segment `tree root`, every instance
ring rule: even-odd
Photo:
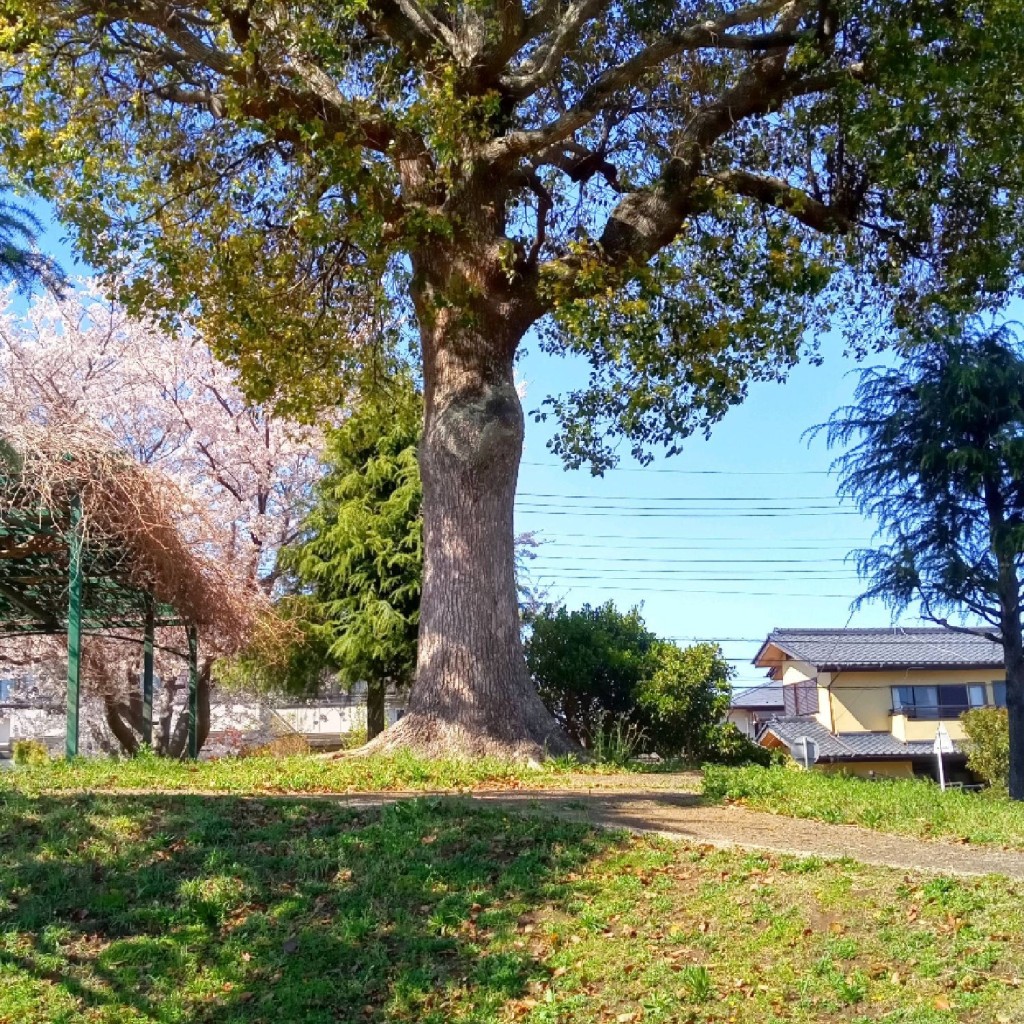
[[[538,763],[557,757],[571,755],[582,761],[590,760],[588,753],[573,741],[551,720],[527,727],[514,738],[499,736],[466,728],[464,724],[449,723],[432,716],[411,712],[393,726],[357,750],[346,752],[349,756],[364,757],[386,755],[400,751],[409,751],[426,758],[476,758],[491,757],[516,763]]]

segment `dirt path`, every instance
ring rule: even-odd
[[[566,776],[551,788],[477,790],[472,792],[433,791],[327,794],[236,794],[213,790],[199,795],[249,797],[255,799],[322,799],[353,807],[374,807],[420,796],[476,802],[522,810],[548,813],[604,827],[659,834],[671,839],[721,847],[735,847],[825,858],[850,858],[869,864],[923,873],[968,876],[999,874],[1024,881],[1024,851],[888,834],[853,825],[839,825],[760,812],[736,806],[704,805],[699,794],[702,779],[698,772],[644,776],[639,784],[636,775]],[[181,791],[127,790],[96,791],[134,795],[186,795]]]
[[[672,839],[721,847],[736,847],[826,858],[850,858],[869,864],[924,873],[975,876],[996,873],[1024,881],[1024,853],[888,834],[852,825],[837,825],[764,813],[733,806],[711,806],[702,804],[698,793],[673,791],[666,786],[653,790],[646,786],[641,790],[611,783],[586,791],[559,789],[479,791],[469,794],[369,794],[328,798],[360,806],[373,806],[413,796],[434,795],[448,799],[465,800],[522,810],[543,812],[604,827],[659,834]]]
[[[526,791],[474,794],[472,798],[512,807],[536,809],[602,826],[657,833],[670,838],[725,847],[740,847],[831,858],[852,858],[869,864],[929,873],[974,876],[996,873],[1024,881],[1024,853],[888,834],[852,825],[838,825],[759,812],[733,806],[704,806],[696,794],[615,789],[589,793],[565,791]]]

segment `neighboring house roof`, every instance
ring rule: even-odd
[[[1001,645],[979,632],[965,633],[942,628],[840,629],[774,629],[764,642],[754,660],[757,667],[776,668],[782,660],[789,658],[806,662],[819,671],[840,671],[853,669],[1003,668],[1003,654]]]
[[[730,708],[740,710],[780,710],[784,708],[784,699],[781,687],[774,685],[763,685],[734,692],[730,704]]]
[[[765,725],[761,737],[762,743],[765,736],[770,735],[790,749],[802,737],[808,737],[818,744],[818,761],[873,760],[903,759],[929,756],[933,754],[933,741],[902,741],[887,732],[874,732],[833,734],[813,718],[801,716],[790,716],[773,719]],[[954,747],[961,752],[958,744],[954,740]]]

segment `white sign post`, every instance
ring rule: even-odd
[[[944,771],[943,754],[954,752],[954,747],[951,739],[944,725],[940,723],[937,729],[933,745],[933,751],[937,756],[939,780],[941,789],[945,791],[946,785]]]

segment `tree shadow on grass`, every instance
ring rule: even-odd
[[[29,796],[9,791],[0,796],[0,1020],[75,1021],[333,1022],[494,1020],[506,1004],[548,976],[540,955],[516,925],[539,908],[560,902],[568,892],[568,876],[619,839],[583,825],[432,799],[409,801],[378,809],[347,809],[319,800],[184,796]]]

